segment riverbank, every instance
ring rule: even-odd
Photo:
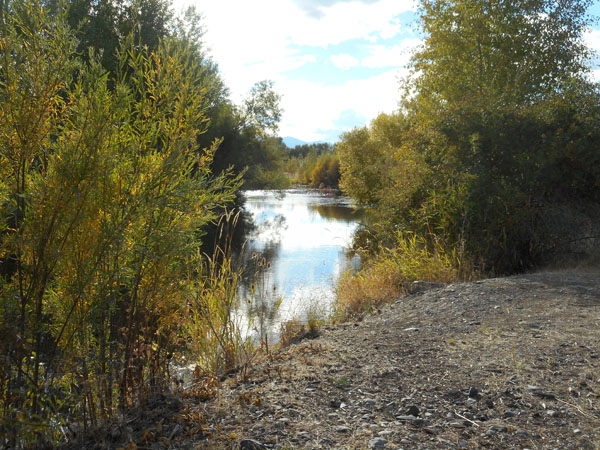
[[[164,398],[144,413],[145,417],[115,429],[86,448],[105,446],[137,448],[290,448],[357,449],[370,448],[409,449],[462,448],[599,449],[600,441],[600,271],[588,269],[533,274],[448,285],[413,294],[392,303],[358,322],[323,327],[318,337],[294,344],[253,365],[244,378],[234,377],[214,386],[206,382],[195,394],[182,399]]]

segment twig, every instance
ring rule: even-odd
[[[454,410],[455,415],[464,420],[465,420],[478,427],[480,427],[481,426],[477,423],[467,418],[460,414],[455,410],[455,412]]]
[[[595,419],[597,420],[598,418],[589,414],[585,412],[580,408],[577,405],[569,403],[560,399],[556,398],[557,401],[567,405],[576,409],[583,415],[589,418]]]

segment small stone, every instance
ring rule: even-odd
[[[378,438],[371,439],[369,442],[369,448],[375,450],[385,449],[387,442],[388,441],[380,437],[376,437]]]
[[[490,430],[496,432],[507,432],[508,430],[509,429],[505,426],[501,425],[494,425],[492,426],[491,426]]]
[[[419,418],[415,418],[412,423],[416,426],[430,426],[431,424],[432,423],[428,420],[426,420]]]
[[[558,416],[559,415],[557,411],[553,410],[547,410],[546,414],[551,417],[553,417],[553,418]]]
[[[391,435],[393,432],[390,430],[386,430],[378,432],[378,435],[382,437]]]
[[[443,444],[447,446],[452,447],[454,446],[454,443],[448,440],[444,439],[440,437],[438,437],[438,441]]]
[[[346,433],[350,432],[350,428],[346,426],[336,426],[335,429],[336,432],[341,433]]]
[[[462,422],[454,421],[456,422],[451,422],[448,424],[450,427],[457,428],[465,428],[465,424]]]
[[[252,439],[245,439],[241,441],[240,446],[240,450],[267,450],[267,447],[259,442]]]
[[[553,400],[555,399],[555,395],[551,392],[542,390],[539,386],[529,385],[527,388],[532,394],[542,398]]]
[[[477,403],[477,399],[469,397],[470,398],[468,398],[466,403],[469,405],[473,405]]]
[[[469,398],[477,399],[480,394],[479,393],[478,389],[475,387],[470,387],[468,395]]]
[[[420,413],[420,412],[419,408],[415,405],[412,405],[407,408],[406,413],[408,415],[415,416],[413,417],[418,417]]]
[[[337,400],[334,399],[329,402],[329,406],[335,409],[341,408],[340,407],[341,405],[341,401]]]
[[[517,415],[516,411],[508,410],[504,412],[504,418],[509,418],[516,417]]]
[[[366,399],[364,402],[365,405],[370,407],[372,408],[376,406],[376,401],[372,399]]]
[[[575,434],[580,434],[581,432],[581,430],[579,429],[574,429],[573,432]]]
[[[408,422],[412,422],[416,420],[416,417],[412,415],[401,415],[403,416],[399,416],[396,418],[400,421]]]

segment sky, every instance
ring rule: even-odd
[[[308,142],[316,141],[335,142],[344,131],[367,124],[380,113],[390,113],[397,109],[402,78],[408,73],[406,67],[411,52],[420,42],[416,21],[416,0],[229,0],[175,0],[175,7],[179,10],[193,4],[202,15],[206,32],[204,39],[210,55],[218,65],[222,76],[231,93],[232,102],[240,104],[255,83],[266,79],[274,81],[274,88],[282,97],[283,113],[279,128],[279,136],[292,137]],[[600,52],[600,24],[586,34],[585,39],[591,47]],[[590,10],[591,14],[600,16],[600,0],[595,0]],[[600,81],[600,69],[593,72]]]

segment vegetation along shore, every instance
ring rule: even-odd
[[[177,15],[168,0],[93,1],[0,0],[0,448],[419,448],[600,448],[599,320],[600,194],[600,90],[591,70],[596,57],[583,38],[594,22],[588,0],[457,1],[419,0],[414,27],[420,38],[399,81],[398,109],[342,134],[336,143],[313,143],[289,149],[277,132],[283,109],[273,80],[255,82],[244,99],[235,102],[203,40],[203,18],[192,8]],[[284,189],[294,183],[342,191],[367,218],[354,234],[351,253],[362,258],[362,270],[343,272],[335,282],[336,300],[329,314],[312,314],[282,323],[279,346],[252,332],[262,315],[254,303],[261,284],[250,284],[250,298],[239,298],[244,244],[235,238],[235,227],[244,220],[242,189]],[[258,278],[271,264],[262,253],[250,256]],[[248,324],[239,319],[240,302],[250,303]]]

